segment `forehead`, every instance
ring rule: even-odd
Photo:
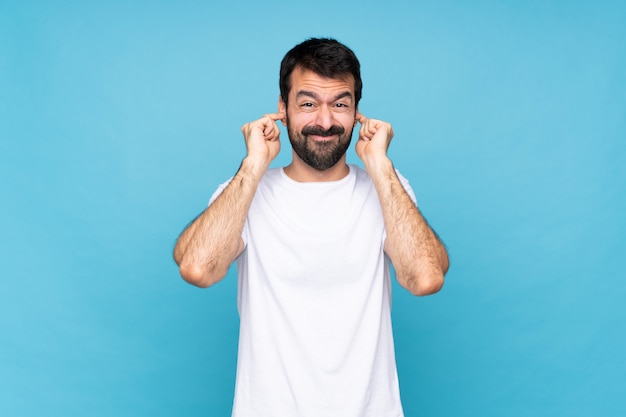
[[[290,95],[297,95],[301,90],[314,91],[321,94],[326,93],[330,94],[335,93],[340,93],[348,91],[354,96],[354,88],[355,84],[354,77],[350,74],[343,75],[339,78],[332,78],[324,77],[310,70],[300,68],[296,68],[291,75],[291,88]]]

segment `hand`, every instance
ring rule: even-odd
[[[356,119],[361,125],[359,132],[359,137],[356,146],[356,152],[360,159],[366,164],[379,158],[387,158],[386,153],[394,134],[391,124],[389,123],[374,119],[369,119],[357,112]]]
[[[266,167],[271,163],[278,154],[280,150],[280,129],[276,122],[278,120],[282,120],[286,117],[284,112],[280,112],[266,115],[259,119],[245,124],[241,129],[245,139],[248,155],[251,159],[262,164]]]

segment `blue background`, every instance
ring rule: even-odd
[[[626,252],[626,2],[550,1],[223,2],[40,2],[0,0],[0,275],[0,416],[228,416],[232,402],[238,327],[235,269],[215,287],[202,291],[181,281],[170,254],[179,231],[204,208],[215,187],[235,172],[245,152],[240,126],[277,108],[279,60],[290,47],[310,36],[334,36],[354,49],[363,64],[364,94],[360,109],[365,115],[392,122],[396,135],[389,152],[396,165],[412,183],[423,211],[449,248],[453,265],[442,293],[418,299],[394,285],[394,327],[403,401],[408,416],[626,416],[626,284],[623,264]],[[285,143],[275,166],[289,162],[291,148]]]

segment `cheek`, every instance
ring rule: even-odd
[[[316,124],[316,119],[314,115],[310,113],[302,112],[294,112],[290,114],[289,121],[292,127],[293,128],[299,130],[308,125]]]
[[[356,126],[356,118],[351,114],[343,114],[338,117],[336,117],[337,122],[342,126],[348,131],[352,129]]]

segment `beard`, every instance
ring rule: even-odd
[[[345,128],[339,125],[333,125],[328,130],[324,129],[319,126],[306,126],[299,132],[292,128],[287,115],[286,119],[289,139],[293,149],[300,159],[301,159],[309,166],[319,171],[325,170],[334,166],[340,161],[350,145],[353,129],[346,132]],[[322,136],[324,137],[337,136],[337,140],[316,141],[310,138],[311,135]]]

